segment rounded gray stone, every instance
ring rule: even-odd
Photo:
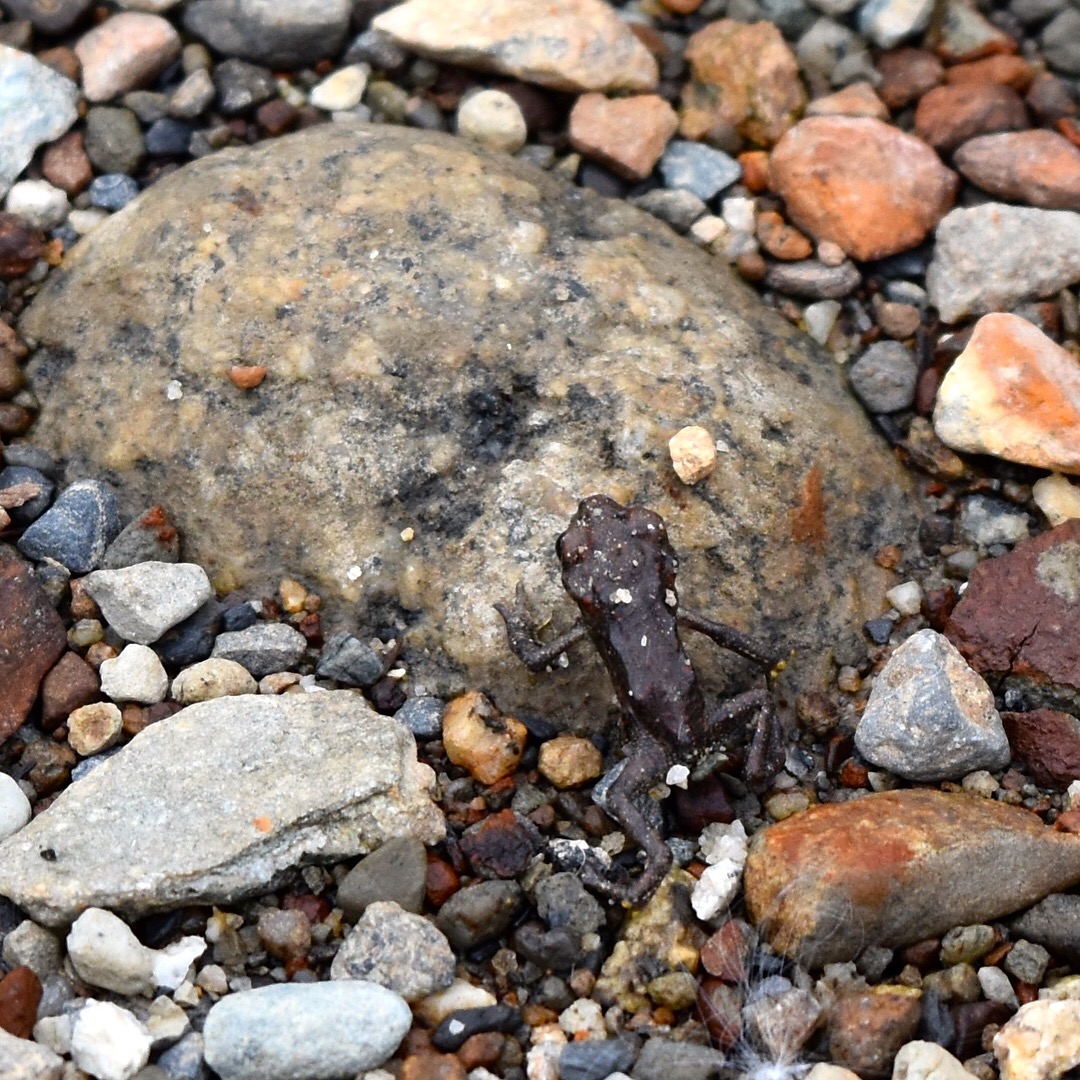
[[[850,367],[849,378],[853,391],[870,413],[889,413],[908,408],[913,403],[918,375],[918,367],[912,351],[898,341],[884,341],[871,344]]]
[[[381,1065],[395,1050],[411,1025],[411,1012],[403,998],[371,982],[347,980],[336,982],[269,986],[228,995],[215,1004],[207,1015],[203,1032],[206,1063],[224,1080],[342,1080]]]
[[[393,901],[406,911],[416,913],[420,911],[425,897],[427,865],[426,849],[420,840],[410,837],[399,837],[391,840],[377,849],[352,868],[340,884],[336,896],[336,905],[342,909],[347,920],[352,921],[359,919],[369,905],[381,901]]]
[[[307,646],[307,641],[301,633],[287,624],[262,622],[240,631],[225,632],[219,635],[215,641],[212,657],[231,660],[241,664],[257,679],[276,672],[292,669],[302,657]]]
[[[582,497],[600,490],[662,513],[680,557],[679,591],[688,609],[735,624],[784,652],[794,641],[830,641],[881,611],[889,577],[868,556],[882,544],[903,542],[914,526],[907,478],[843,387],[832,360],[760,301],[727,267],[643,212],[566,186],[551,174],[436,132],[353,124],[327,126],[199,160],[156,183],[79,243],[46,283],[20,328],[41,345],[27,369],[43,405],[34,436],[76,470],[117,480],[132,514],[160,501],[181,532],[187,556],[211,568],[217,589],[274,589],[286,572],[322,595],[326,614],[406,624],[405,660],[414,679],[441,696],[475,685],[496,686],[504,710],[535,704],[535,680],[510,652],[495,608],[522,579],[532,605],[564,628],[577,613],[562,589],[552,547]],[[602,725],[612,690],[601,665],[583,646],[569,668],[544,683],[546,714]],[[690,490],[678,484],[667,455],[668,438],[690,423],[703,426],[727,447],[710,479]],[[707,647],[695,650],[695,665],[718,688],[745,688],[748,674]],[[827,656],[804,650],[784,675],[798,687],[823,688],[833,675]],[[239,391],[226,375],[237,364],[266,364],[267,380],[255,391]]]

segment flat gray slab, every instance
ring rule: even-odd
[[[33,822],[0,845],[0,891],[42,924],[67,925],[86,907],[103,907],[131,917],[192,903],[223,903],[267,889],[284,870],[309,862],[338,860],[372,850],[391,837],[411,834],[430,844],[443,836],[444,821],[426,792],[432,771],[416,761],[413,737],[397,722],[374,713],[360,696],[346,691],[276,697],[249,695],[200,702],[146,729],[126,747],[69,788]]]

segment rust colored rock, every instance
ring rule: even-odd
[[[234,365],[228,369],[227,376],[237,389],[248,390],[258,387],[264,380],[267,374],[267,369],[265,365]]]
[[[836,115],[869,117],[885,121],[889,119],[889,109],[868,82],[859,82],[848,86],[839,91],[814,100],[806,108],[806,116],[821,116]]]
[[[958,179],[923,141],[878,120],[852,117],[811,117],[799,123],[777,145],[769,161],[772,189],[784,198],[790,220],[817,239],[835,242],[848,255],[861,260],[879,259],[917,246],[951,207]]]
[[[64,722],[72,711],[96,700],[100,690],[100,680],[96,671],[78,653],[67,651],[45,677],[41,687],[41,727],[47,731],[51,731]]]
[[[5,212],[0,212],[0,279],[11,279],[28,272],[45,252],[45,240],[41,232],[28,226],[22,218]]]
[[[945,82],[949,84],[980,83],[996,83],[1006,85],[1020,93],[1026,92],[1031,85],[1036,73],[1035,68],[1021,57],[1014,55],[994,55],[982,59],[955,65],[945,70]]]
[[[805,236],[786,222],[781,215],[773,211],[765,211],[758,215],[756,233],[758,241],[766,251],[775,258],[783,260],[800,260],[809,258],[813,252],[813,246]]]
[[[460,888],[460,880],[458,874],[450,864],[429,851],[428,857],[425,893],[428,903],[437,909],[452,895]]]
[[[747,910],[775,949],[811,968],[835,961],[851,960],[869,945],[896,947],[937,935],[956,925],[989,922],[1080,881],[1080,837],[1053,831],[1033,813],[991,800],[924,789],[907,789],[867,796],[850,802],[818,806],[759,831],[752,840],[744,878]]]
[[[994,132],[1021,130],[1029,126],[1027,114],[1023,101],[1010,87],[995,83],[970,82],[936,87],[921,98],[915,112],[915,133],[942,154],[949,154],[969,139]]]
[[[883,52],[877,61],[877,69],[881,76],[881,81],[877,87],[877,95],[891,109],[903,108],[943,82],[945,75],[944,65],[933,53],[922,49],[905,47]]]
[[[747,931],[743,923],[733,920],[728,920],[702,946],[700,957],[703,966],[708,973],[727,983],[738,985],[744,981],[746,975]]]
[[[671,105],[658,95],[642,95],[612,100],[599,93],[589,93],[578,98],[569,116],[569,138],[574,149],[609,168],[617,174],[631,181],[643,180],[649,175],[670,139],[678,127],[678,117]]]
[[[0,545],[0,742],[23,723],[36,699],[42,680],[66,648],[67,641],[63,622],[50,603],[34,576],[31,567],[9,545]]]
[[[442,1054],[432,1052],[409,1055],[401,1062],[400,1080],[466,1080],[466,1071],[460,1060],[453,1054]]]
[[[42,984],[32,969],[23,965],[14,968],[0,980],[0,1028],[19,1038],[29,1039],[36,1021],[38,1007],[42,994]]]
[[[685,52],[691,66],[691,76],[682,93],[680,132],[691,140],[707,140],[716,133],[733,131],[754,145],[772,147],[796,121],[806,103],[806,93],[800,78],[796,58],[776,27],[768,22],[747,24],[721,18],[691,36]]]
[[[83,136],[80,131],[71,131],[45,149],[42,161],[42,171],[47,180],[73,197],[85,189],[93,179],[93,168],[84,147]]]
[[[1038,784],[1063,790],[1075,779],[1080,778],[1080,719],[1068,713],[1050,709],[1037,709],[1029,712],[1003,712],[1001,717],[1014,757],[1028,766]]]
[[[460,840],[461,849],[471,864],[473,871],[483,878],[514,878],[523,873],[533,855],[540,849],[541,841],[537,828],[514,811],[507,808],[466,829]]]
[[[829,1039],[831,1061],[862,1074],[887,1074],[894,1057],[903,1045],[915,1037],[921,1015],[921,991],[901,986],[883,985],[864,992],[847,993],[841,996],[831,1011]]]
[[[1080,150],[1060,134],[1043,129],[980,136],[965,142],[954,154],[954,165],[969,181],[993,195],[1045,209],[1080,210]]]
[[[1080,368],[1075,357],[1026,320],[1012,314],[994,313],[981,317],[966,347],[950,368],[938,389],[933,418],[934,429],[939,439],[954,450],[991,454],[1012,461],[1061,472],[1080,473]]]

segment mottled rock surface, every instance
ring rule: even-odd
[[[329,125],[252,149],[216,154],[164,179],[86,238],[50,279],[22,325],[42,345],[29,370],[44,407],[34,435],[79,472],[114,477],[132,515],[161,500],[184,537],[186,556],[207,567],[217,587],[275,587],[283,570],[319,589],[329,609],[355,603],[372,625],[404,619],[411,670],[431,688],[449,694],[467,685],[495,685],[504,709],[532,700],[532,679],[509,651],[493,602],[508,599],[521,578],[533,605],[565,626],[574,611],[561,589],[551,546],[583,495],[599,490],[663,513],[681,557],[679,587],[687,606],[773,641],[828,641],[881,610],[886,577],[869,555],[912,531],[905,477],[841,386],[835,364],[754,297],[726,268],[637,209],[564,186],[556,178],[442,135],[382,126]],[[611,690],[599,664],[586,657],[546,683],[546,707],[583,723],[606,709]],[[689,493],[677,486],[665,446],[676,430],[696,422],[728,446],[713,474]],[[227,378],[231,365],[265,362],[268,378],[254,391],[239,391]],[[705,672],[722,672],[714,650],[694,648]],[[811,661],[803,656],[789,671],[805,681]]]
[[[344,691],[315,695],[227,697],[197,704],[147,728],[122,750],[69,788],[28,826],[0,846],[0,891],[45,925],[67,924],[88,906],[104,907],[131,917],[194,903],[226,902],[268,888],[279,873],[304,862],[343,859],[378,846],[391,836],[411,833],[430,843],[442,835],[443,819],[426,794],[431,771],[416,763],[413,738],[392,720],[374,714],[358,696]],[[116,859],[117,837],[124,837],[124,859]]]

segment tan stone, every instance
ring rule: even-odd
[[[578,98],[569,116],[569,135],[572,146],[584,155],[603,164],[619,175],[633,181],[642,180],[649,175],[671,137],[678,128],[678,117],[673,108],[662,98],[656,95],[644,95],[615,99],[610,99],[599,93],[589,93]]]
[[[967,347],[951,366],[939,388],[932,422],[939,438],[954,450],[990,454],[1012,461],[1067,473],[1080,473],[1080,364],[1074,355],[1057,345],[1032,324],[1018,316],[1002,313],[984,315],[976,325]]]
[[[795,57],[776,26],[767,22],[747,24],[721,18],[691,36],[685,52],[691,66],[691,76],[682,93],[680,132],[692,140],[711,140],[733,132],[757,146],[772,147],[796,121],[807,100]]]
[[[1065,521],[1080,517],[1080,487],[1070,481],[1064,476],[1058,473],[1054,473],[1037,481],[1032,488],[1032,498],[1051,526],[1055,527]]]
[[[70,714],[67,721],[68,731],[68,742],[79,755],[84,757],[93,755],[107,749],[119,740],[122,730],[122,712],[115,704],[101,702],[80,707]]]
[[[993,1049],[998,1061],[1002,1080],[1054,1080],[1080,1063],[1080,1000],[1038,1000],[1024,1005],[1001,1029],[993,1038]]]
[[[181,39],[170,22],[160,16],[139,12],[123,12],[112,16],[82,36],[74,48],[82,66],[82,79],[84,94],[90,102],[103,102],[150,82],[180,55]]]
[[[715,439],[705,428],[694,425],[681,428],[668,442],[674,472],[684,484],[693,485],[704,479],[715,470],[717,459],[717,451]]]
[[[603,768],[603,758],[596,746],[587,739],[565,734],[545,742],[540,746],[538,766],[541,773],[556,787],[562,789],[577,787],[601,775]]]
[[[806,116],[819,116],[836,115],[869,117],[885,121],[889,119],[890,114],[888,108],[869,83],[859,82],[850,85],[835,93],[811,101],[806,109]]]
[[[604,0],[461,0],[449,5],[440,0],[407,0],[376,17],[371,25],[413,52],[441,61],[481,70],[494,71],[558,90],[571,92],[604,91],[651,91],[658,82],[657,62]]]
[[[527,732],[525,726],[511,717],[503,716],[484,695],[476,691],[470,691],[452,700],[446,707],[443,718],[443,742],[447,756],[451,762],[464,768],[476,779],[485,784],[491,784],[513,773],[523,753]]]
[[[995,196],[1047,209],[1080,210],[1080,150],[1067,139],[1053,131],[1039,129],[981,136],[965,142],[954,154],[954,165],[969,181]]]
[[[797,124],[776,146],[769,162],[772,189],[784,198],[789,218],[816,239],[834,241],[850,256],[862,260],[878,259],[918,245],[952,205],[958,179],[923,141],[870,117],[811,117]]]

